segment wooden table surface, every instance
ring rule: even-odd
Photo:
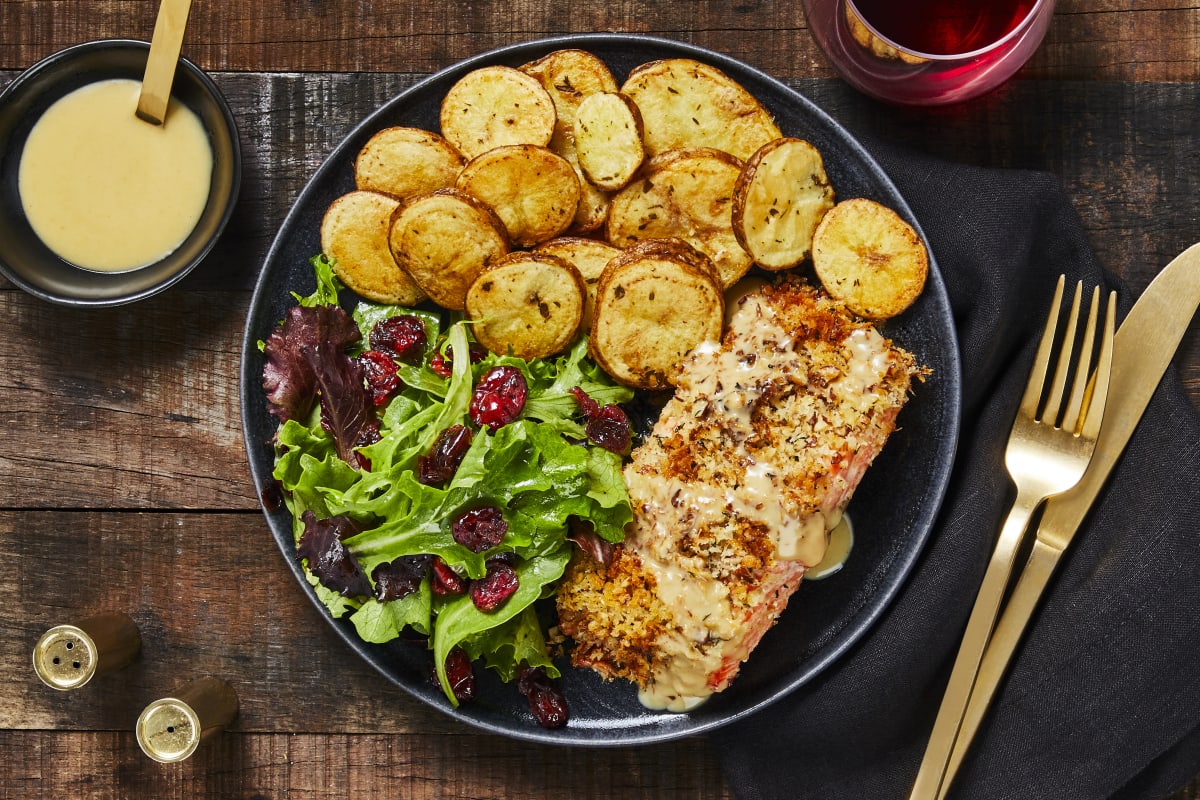
[[[241,200],[217,250],[179,287],[129,308],[83,311],[50,306],[0,282],[0,530],[6,562],[0,585],[0,798],[342,797],[717,798],[730,796],[705,739],[636,748],[594,749],[545,748],[480,734],[412,700],[362,663],[337,639],[291,577],[261,515],[242,444],[238,395],[239,349],[251,288],[271,238],[298,191],[329,151],[362,116],[419,77],[493,47],[564,33],[598,31],[651,33],[709,47],[752,64],[804,91],[853,131],[880,133],[931,153],[967,163],[1052,170],[1073,198],[1101,261],[1139,292],[1172,256],[1200,237],[1200,4],[1125,0],[1060,0],[1047,40],[1017,79],[988,97],[949,110],[913,111],[885,107],[859,96],[839,81],[814,47],[797,2],[487,0],[324,2],[196,0],[183,53],[212,74],[236,110],[245,160]],[[158,5],[152,0],[0,0],[0,88],[36,60],[68,45],[95,38],[150,38]],[[75,692],[57,693],[39,684],[29,666],[32,645],[45,628],[101,610],[126,610],[140,626],[145,645],[137,663]],[[233,728],[180,765],[162,766],[141,755],[131,730],[142,706],[201,673],[226,677],[240,694],[241,713]],[[1193,325],[1177,359],[1192,396],[1200,401],[1200,327]],[[1200,798],[1200,780],[1175,798]]]

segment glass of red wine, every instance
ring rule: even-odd
[[[937,105],[958,102],[979,96],[1008,80],[1027,60],[1044,38],[1053,12],[1054,0],[803,0],[810,32],[835,69],[852,85],[868,95],[890,102],[913,105]]]

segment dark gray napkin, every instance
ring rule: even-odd
[[[858,646],[816,682],[749,719],[712,734],[729,785],[739,798],[904,799],[914,779],[966,620],[1012,492],[1003,464],[1003,449],[1058,273],[1115,289],[1089,248],[1083,227],[1057,180],[1048,174],[964,167],[868,144],[918,217],[947,284],[963,357],[963,434],[950,490],[924,555],[892,607]],[[1171,368],[1052,584],[949,797],[1085,800],[1165,797],[1200,773],[1200,418]],[[1134,299],[1122,291],[1120,321]]]

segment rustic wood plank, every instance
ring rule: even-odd
[[[492,48],[548,36],[597,31],[652,33],[720,50],[785,79],[833,76],[830,68],[810,37],[800,4],[754,0],[739,3],[695,2],[691,0],[622,0],[606,3],[522,0],[490,0],[468,3],[298,3],[269,0],[255,5],[197,5],[190,18],[183,54],[209,70],[432,72],[455,61]],[[1164,6],[1147,0],[1093,2],[1089,0],[1060,0],[1047,38],[1026,69],[1027,77],[1141,81],[1190,81],[1200,76],[1200,5],[1193,1]],[[149,38],[153,29],[157,0],[103,0],[85,5],[71,0],[0,0],[0,30],[5,30],[5,46],[0,52],[0,68],[20,69],[66,45],[98,38]]]
[[[129,732],[50,733],[38,731],[0,732],[0,800],[36,797],[68,797],[84,800],[151,797],[161,800],[201,797],[244,798],[353,798],[402,797],[408,800],[460,797],[487,800],[572,798],[583,800],[637,797],[646,800],[724,800],[731,796],[716,766],[710,745],[702,739],[636,749],[601,750],[536,746],[488,736],[452,736],[416,733],[407,735],[272,735],[227,733],[203,745],[191,759],[179,765],[160,765],[143,756]]]
[[[240,341],[249,293],[169,292],[140,304],[134,314],[127,309],[88,310],[62,309],[9,290],[0,297],[0,419],[7,440],[0,447],[0,470],[5,488],[0,506],[36,508],[257,508],[257,496],[250,480],[239,417],[238,380]]]

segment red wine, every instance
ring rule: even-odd
[[[935,55],[956,55],[985,48],[1002,38],[1020,24],[1028,15],[1037,0],[851,0],[860,18],[868,23],[879,33],[907,50]]]

